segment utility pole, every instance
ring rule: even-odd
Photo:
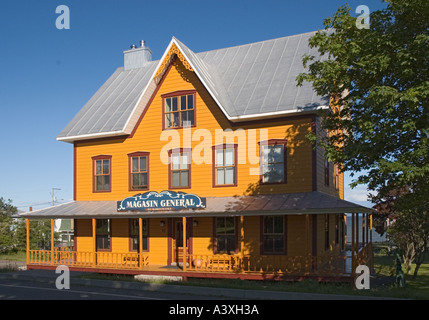
[[[56,199],[55,198],[55,190],[62,190],[59,188],[52,188],[52,194],[51,192],[52,198],[52,206],[56,205],[55,204]]]

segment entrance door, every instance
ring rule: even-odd
[[[172,261],[177,263],[182,262],[183,262],[183,224],[181,220],[174,220],[173,227],[173,245],[172,250],[173,248],[173,257]]]
[[[175,264],[178,263],[183,262],[183,224],[181,219],[174,219],[173,222],[173,231],[172,238],[173,242],[172,251],[172,257],[171,261]]]
[[[184,248],[183,239],[183,222],[182,218],[174,218],[171,222],[170,236],[171,242],[171,250],[169,250],[169,254],[168,259],[173,265],[182,265],[183,261],[183,246]],[[192,236],[191,232],[192,228],[190,228],[187,222],[186,242],[187,252],[192,252],[192,249],[189,248],[190,241],[189,240]]]

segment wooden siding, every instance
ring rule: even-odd
[[[332,255],[333,253],[338,254],[341,248],[341,241],[345,240],[341,236],[341,232],[340,232],[339,237],[339,241],[340,242],[336,243],[336,237],[335,218],[336,214],[328,214],[329,224],[329,235],[328,248],[325,248],[325,216],[325,214],[317,215],[317,256]],[[339,218],[338,223],[339,230],[341,230],[340,227],[341,223]]]
[[[316,156],[317,186],[317,190],[328,194],[334,196],[344,199],[344,174],[342,173],[339,174],[339,185],[337,190],[335,184],[334,164],[331,162],[329,162],[329,183],[328,187],[325,183],[325,153],[322,147],[318,145],[316,147]],[[322,137],[326,137],[326,133],[322,130],[320,117],[316,117],[316,130],[318,135]]]
[[[196,133],[207,134],[213,138],[207,145],[207,150],[216,144],[215,135],[216,130],[235,130],[237,136],[242,136],[246,141],[250,139],[252,129],[256,129],[256,139],[253,143],[255,156],[259,155],[259,146],[254,144],[261,139],[259,134],[261,129],[268,129],[268,139],[287,139],[287,183],[276,185],[262,185],[258,182],[260,176],[248,174],[252,167],[257,174],[259,170],[259,164],[250,164],[246,160],[249,145],[245,143],[238,146],[238,186],[232,187],[212,188],[212,174],[211,153],[206,155],[211,163],[198,165],[192,162],[191,169],[191,188],[185,191],[192,193],[196,193],[201,196],[223,196],[265,193],[305,192],[312,191],[312,146],[304,136],[311,130],[311,117],[295,117],[278,120],[247,122],[240,125],[232,125],[226,118],[200,82],[193,73],[186,70],[180,62],[175,62],[165,76],[131,138],[122,138],[77,142],[75,159],[76,173],[76,200],[80,201],[89,200],[118,200],[136,193],[128,190],[128,153],[140,151],[150,152],[150,189],[160,191],[168,189],[168,165],[161,162],[160,156],[167,158],[167,149],[178,147],[188,147],[182,141],[186,131],[190,130],[195,140],[190,143],[193,150],[203,147]],[[196,89],[196,126],[191,129],[162,130],[162,100],[161,95],[179,90],[191,90]],[[111,155],[111,192],[93,193],[93,167],[91,158],[98,155]],[[170,142],[173,134],[179,134],[180,142],[176,145]],[[235,144],[240,140],[236,136]]]
[[[75,243],[76,249],[77,251],[88,252],[92,252],[93,248],[92,227],[92,223],[91,219],[78,219],[76,220],[75,221],[75,225],[76,229],[75,234],[76,239]]]
[[[183,191],[197,194],[202,197],[280,193],[310,192],[316,189],[333,195],[342,196],[343,189],[338,193],[331,184],[329,188],[324,188],[323,154],[319,147],[313,153],[313,147],[306,138],[307,133],[311,132],[314,116],[308,115],[233,124],[229,122],[194,73],[187,70],[177,59],[166,72],[140,119],[133,119],[137,126],[129,137],[120,137],[108,139],[99,139],[75,143],[75,201],[97,200],[119,200],[139,192],[129,190],[129,153],[138,152],[148,152],[150,165],[149,180],[150,190],[162,191],[168,189],[169,174],[167,160],[168,150],[179,147],[200,151],[199,155],[209,162],[198,164],[191,162],[191,187]],[[286,152],[286,184],[264,184],[259,183],[259,163],[249,163],[249,147],[254,146],[252,154],[259,162],[259,140],[287,139]],[[181,90],[196,90],[196,126],[189,129],[163,130],[162,110],[163,106],[162,95]],[[212,146],[225,142],[238,144],[237,186],[213,187],[212,178]],[[313,219],[310,215],[287,216],[286,231],[287,255],[295,256],[313,255]],[[171,253],[171,240],[168,219],[153,219],[149,219],[148,257],[151,265],[166,265]],[[193,218],[199,222],[195,228],[190,220],[192,240],[190,244],[194,255],[213,255],[213,218]],[[101,155],[111,156],[111,191],[93,193],[93,167],[92,158]],[[261,256],[261,218],[256,217],[244,217],[244,255]],[[111,248],[112,252],[129,252],[129,219],[112,219]],[[91,252],[93,244],[91,220],[77,220],[76,250]],[[338,246],[332,245],[330,250],[324,249],[324,216],[318,216],[316,220],[317,242],[317,255],[332,253]],[[215,141],[216,132],[224,130],[234,130],[234,140]],[[330,242],[335,240],[335,216],[330,214]],[[314,180],[313,159],[317,167],[317,181]],[[204,146],[200,140],[205,134],[209,139]],[[180,138],[175,145],[173,142],[176,134]],[[240,241],[238,241],[237,254],[240,254]],[[266,135],[261,134],[261,130],[266,130]],[[161,227],[161,220],[166,223]],[[333,176],[333,168],[329,171]]]
[[[310,218],[307,226],[306,215],[296,215],[294,216],[287,216],[287,254],[293,256],[304,255],[311,254],[311,246],[312,244],[311,240],[312,236],[311,222]]]
[[[301,256],[311,254],[312,247],[312,218],[309,216],[307,225],[306,215],[297,215],[295,216],[287,216],[286,232],[287,254],[293,256]],[[167,219],[153,218],[149,218],[149,223],[148,254],[150,263],[158,265],[166,264],[168,260],[168,244],[170,235],[169,232]],[[192,248],[192,253],[196,255],[212,255],[214,252],[214,218],[194,218],[198,223],[195,227],[189,219],[189,223],[192,227],[192,233],[187,235],[192,237],[190,245]],[[244,255],[249,255],[256,256],[260,255],[261,227],[261,218],[256,216],[254,217],[244,217]],[[129,219],[119,219],[111,219],[111,252],[118,252],[123,253],[130,252],[129,241]],[[92,252],[93,239],[92,236],[92,221],[89,219],[78,219],[76,222],[76,250],[83,252]],[[332,227],[330,230],[330,237],[334,242],[335,236],[335,231]],[[237,254],[240,254],[240,244],[239,237],[237,237]],[[335,224],[335,219],[334,215],[330,215],[330,223]],[[240,233],[239,224],[236,229],[238,234]],[[161,226],[161,221],[165,222],[165,226]],[[318,234],[323,236],[325,233],[319,232]]]
[[[193,253],[203,255],[209,255],[213,254],[213,238],[212,238],[214,230],[213,222],[213,218],[194,218],[194,220],[198,221],[198,226],[193,228],[193,234],[192,241]]]
[[[151,264],[163,265],[167,264],[168,252],[168,225],[166,219],[153,219],[149,219],[149,252],[148,250],[149,256],[149,260]],[[163,220],[166,224],[161,228],[161,221]]]

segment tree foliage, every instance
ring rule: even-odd
[[[13,222],[12,215],[17,212],[17,208],[13,206],[11,200],[6,200],[0,197],[0,252],[8,251],[14,247],[14,238]]]
[[[352,186],[367,183],[369,190],[376,190],[382,198],[392,189],[399,189],[406,186],[415,192],[427,193],[429,176],[429,0],[391,0],[386,2],[386,8],[370,13],[370,29],[357,29],[356,18],[350,14],[350,6],[341,6],[333,17],[327,18],[324,22],[325,29],[317,32],[310,40],[309,45],[318,49],[320,57],[308,55],[302,59],[309,72],[300,74],[297,79],[299,85],[308,80],[319,95],[331,97],[333,104],[341,107],[322,113],[322,126],[332,133],[322,141],[318,141],[325,149],[330,160],[342,164],[342,170],[360,174],[353,182]],[[428,201],[426,197],[420,197],[420,201]]]
[[[376,232],[382,235],[387,231],[387,225],[386,221],[388,220],[392,221],[398,218],[397,211],[398,213],[398,203],[403,196],[409,193],[408,188],[404,188],[399,190],[396,189],[392,190],[382,198],[376,197],[371,200],[376,203],[373,208],[377,211],[373,216],[373,224]]]
[[[413,278],[416,278],[420,267],[424,260],[429,242],[429,211],[414,209],[398,213],[396,221],[393,224],[388,230],[393,239],[394,243],[398,246],[402,254],[403,259],[408,275],[410,272],[412,263],[416,264],[414,271]]]
[[[0,253],[22,250],[26,250],[26,224],[24,219],[15,219],[11,216],[18,212],[16,207],[12,205],[12,201],[7,199],[7,201],[0,197]],[[34,220],[30,221],[30,249],[50,249],[51,243],[51,229],[50,220]]]
[[[405,267],[408,274],[410,273],[412,263],[417,264],[412,278],[416,278],[419,269],[424,260],[429,242],[429,212],[427,207],[418,204],[423,202],[420,198],[416,200],[416,194],[411,192],[411,188],[406,188],[392,190],[382,198],[374,197],[373,201],[377,203],[373,206],[376,210],[374,217],[374,225],[377,232],[381,234],[388,232],[393,242],[398,248],[404,262]],[[387,227],[386,220],[393,221],[390,227]]]

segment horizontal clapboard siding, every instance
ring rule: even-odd
[[[288,120],[247,123],[240,125],[231,126],[221,111],[192,71],[188,72],[180,62],[176,62],[166,75],[132,137],[80,142],[76,144],[76,200],[117,200],[137,193],[129,190],[129,167],[127,154],[138,151],[150,152],[150,190],[162,191],[168,189],[168,165],[161,162],[161,156],[167,159],[167,148],[187,146],[183,141],[186,134],[183,129],[173,130],[162,130],[162,100],[161,95],[179,90],[196,90],[196,127],[191,128],[191,133],[196,141],[191,141],[192,150],[203,147],[198,134],[207,134],[213,138],[204,145],[211,153],[211,146],[216,145],[215,136],[216,130],[232,129],[236,132],[235,144],[244,137],[245,144],[239,144],[238,161],[238,186],[232,187],[212,188],[212,164],[191,164],[191,188],[185,192],[195,193],[201,196],[225,196],[258,193],[272,193],[303,192],[312,191],[312,146],[305,137],[311,130],[311,117],[299,117]],[[256,133],[256,141],[261,140],[260,131],[267,129],[267,139],[287,139],[287,183],[278,185],[259,185],[259,165],[249,163],[249,145],[245,142],[251,140],[252,134]],[[112,156],[111,192],[93,193],[93,171],[92,156],[107,155]],[[252,143],[253,149],[252,156],[257,159],[259,151],[259,146]],[[177,133],[180,137],[176,145],[172,143],[171,136]],[[210,153],[206,159],[211,160]]]

